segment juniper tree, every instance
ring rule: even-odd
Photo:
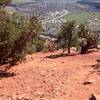
[[[36,16],[31,17],[31,18],[24,15],[20,15],[16,13],[17,14],[11,15],[7,14],[5,10],[4,11],[5,6],[9,4],[10,2],[10,0],[0,0],[0,6],[3,6],[0,9],[0,64],[4,64],[9,62],[14,64],[15,63],[21,59],[25,57],[26,54],[30,53],[31,47],[32,49],[32,44],[33,40],[39,31],[40,29],[41,24],[40,23]]]
[[[66,50],[67,47],[68,53],[70,53],[70,49],[77,40],[76,37],[76,33],[75,32],[76,28],[75,21],[68,21],[64,23],[62,23],[61,27],[59,35],[58,33],[57,41],[60,45],[61,43],[62,50],[63,48],[63,54]]]
[[[0,0],[0,6],[5,6],[9,4],[10,2],[11,4],[11,0]]]
[[[80,44],[81,48],[81,54],[83,54],[87,53],[89,48],[91,48],[91,46],[92,46],[96,47],[98,42],[99,36],[99,35],[91,32],[91,31],[86,24],[80,24],[78,30],[78,37],[80,38],[81,42]]]

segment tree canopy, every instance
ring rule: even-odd
[[[61,46],[64,50],[64,52],[67,47],[68,49],[68,53],[70,53],[70,49],[73,44],[75,41],[76,35],[75,34],[75,30],[76,24],[75,26],[75,21],[68,21],[64,23],[62,23],[59,35],[58,36],[57,43],[58,41],[61,45]]]
[[[32,46],[33,40],[38,33],[40,32],[41,28],[41,24],[37,17],[34,16],[30,18],[30,17],[23,15],[17,14],[17,13],[13,15],[13,14],[11,15],[7,14],[4,8],[4,6],[2,6],[0,15],[0,64],[4,64],[9,62],[12,63],[17,63],[15,62],[19,61],[24,58],[26,54],[29,54],[32,50]],[[10,3],[10,0],[1,0],[1,5],[5,5],[5,6]]]
[[[5,6],[11,3],[11,0],[0,0],[0,6]]]

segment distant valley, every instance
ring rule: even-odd
[[[82,5],[78,2],[80,0],[55,0],[57,1],[53,0],[28,0],[30,1],[26,0],[22,0],[22,3],[21,0],[14,0],[10,6],[11,6],[17,10],[18,12],[25,13],[30,15],[31,14],[36,14],[40,16],[41,15],[42,17],[48,15],[49,12],[57,12],[55,11],[61,12],[62,10],[66,10],[70,12],[78,12],[87,11],[85,12],[89,11],[91,11],[95,10],[91,7],[89,7],[84,5],[80,6]],[[18,2],[19,1],[21,2]]]
[[[49,12],[53,12],[58,11],[58,12],[64,10],[68,10],[70,12],[83,12],[81,11],[86,12],[100,11],[100,0],[94,0],[96,1],[90,0],[13,0],[12,4],[10,6],[14,7],[18,12],[30,14],[36,13],[38,15],[44,16],[48,14]]]
[[[9,6],[14,8],[16,11],[20,13],[30,15],[28,16],[33,15],[38,16],[38,18],[42,21],[43,25],[44,28],[46,33],[57,33],[57,25],[66,19],[72,20],[73,19],[79,22],[88,22],[88,23],[93,30],[94,31],[99,29],[99,26],[94,27],[94,24],[92,23],[95,23],[95,25],[100,23],[100,0],[94,0],[96,1],[90,0],[22,0],[22,3],[21,1],[20,3],[21,0],[14,0],[10,6],[9,4]],[[97,21],[99,22],[95,22],[95,19],[99,20]],[[95,14],[91,12],[96,12],[96,14]]]

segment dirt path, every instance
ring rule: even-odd
[[[48,56],[60,53],[58,52],[54,52],[56,53],[43,53],[33,54],[32,56],[28,56],[26,61],[23,63],[13,67],[11,70],[11,72],[15,72],[16,75],[11,77],[7,77],[1,78],[0,83],[0,100],[88,100],[89,96],[91,93],[95,93],[98,95],[100,95],[100,72],[96,72],[98,71],[93,68],[89,66],[92,65],[96,63],[96,59],[100,57],[100,52],[95,52],[85,55],[80,55],[70,56],[55,58],[48,58]],[[85,84],[83,83],[88,81],[92,83],[90,84]],[[29,98],[31,99],[26,99],[23,97]]]

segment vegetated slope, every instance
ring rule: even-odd
[[[89,17],[90,19],[92,15],[88,13],[82,12],[83,13],[77,12],[73,13],[70,13],[65,15],[64,18],[67,20],[76,20],[78,23],[85,22]]]
[[[100,25],[100,13],[98,12],[81,12],[83,13],[79,12],[73,12],[75,13],[70,13],[65,15],[64,18],[65,19],[71,21],[71,20],[75,20],[78,24],[83,23],[87,23],[92,30],[95,31],[100,31],[100,27],[99,29]]]
[[[22,98],[30,98],[29,100],[52,100],[88,100],[90,94],[94,93],[98,95],[100,92],[100,74],[99,69],[97,70],[90,66],[96,63],[96,59],[100,57],[100,52],[96,52],[90,53],[86,55],[80,55],[68,56],[56,58],[47,58],[51,55],[55,55],[61,53],[61,51],[56,51],[58,52],[50,53],[40,53],[34,54],[31,56],[27,56],[27,60],[21,64],[14,66],[10,71],[10,72],[14,72],[16,75],[12,77],[2,77],[0,81],[0,99],[3,100],[7,100],[12,98],[12,100],[16,100],[16,98],[20,98],[18,99],[23,100]],[[84,82],[91,82],[91,84],[88,84],[84,85]],[[1,74],[0,76],[1,78]]]

